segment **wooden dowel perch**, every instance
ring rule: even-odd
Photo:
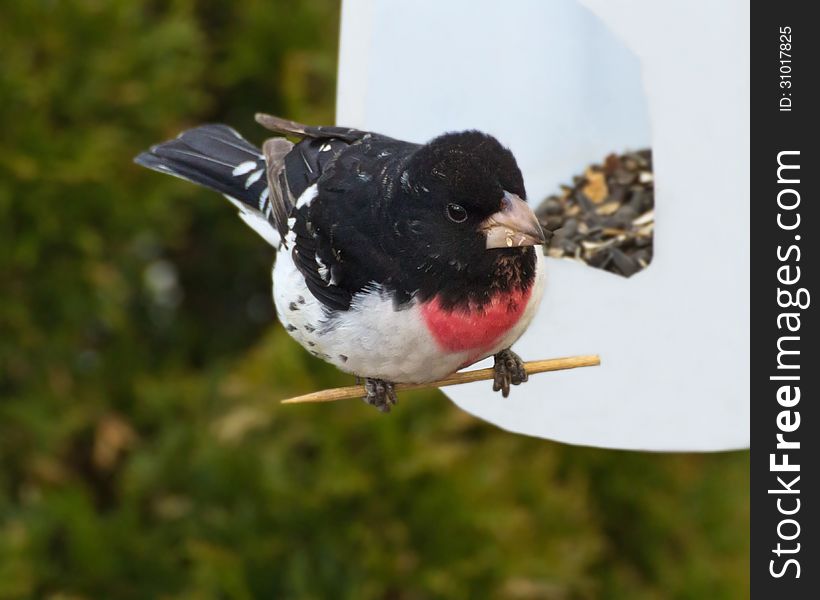
[[[574,368],[596,366],[600,365],[600,357],[596,354],[525,362],[525,366],[528,375],[551,371],[565,370]],[[367,394],[363,384],[338,388],[328,389],[287,399],[280,401],[284,404],[330,402],[344,399],[361,398]],[[422,384],[397,384],[395,390],[401,391],[437,387],[441,387],[492,379],[494,375],[494,370],[489,368],[458,372],[448,377],[438,381]]]

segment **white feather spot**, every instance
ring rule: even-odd
[[[269,195],[269,189],[267,186],[262,192],[259,197],[259,203],[258,205],[260,210],[264,209],[268,199]]]
[[[232,172],[232,176],[241,176],[251,171],[258,166],[255,161],[246,161],[241,163],[234,168]]]
[[[263,173],[263,169],[258,169],[260,170],[255,171],[249,175],[245,183],[245,189],[249,188],[253,184],[260,179]]]
[[[327,266],[321,259],[318,255],[314,257],[318,267],[317,271],[322,280],[329,283],[329,270]]]
[[[326,143],[320,148],[320,152],[325,152],[331,150],[331,146],[329,143]]]
[[[309,206],[318,193],[318,189],[316,184],[310,186],[301,194],[297,200],[295,205],[296,209],[300,209],[304,207]]]

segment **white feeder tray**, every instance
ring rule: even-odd
[[[749,6],[739,0],[670,2],[643,0],[506,0],[425,0],[403,3],[386,0],[344,0],[342,13],[337,122],[421,143],[445,131],[475,128],[490,132],[513,150],[523,171],[529,198],[533,205],[607,154],[652,146],[654,163],[656,215],[653,263],[630,280],[571,261],[548,259],[548,288],[538,317],[514,349],[526,360],[599,352],[603,366],[536,376],[503,399],[485,381],[444,390],[462,408],[507,430],[577,444],[645,450],[716,450],[747,447],[749,442]]]

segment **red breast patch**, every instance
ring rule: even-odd
[[[526,308],[531,292],[531,286],[525,290],[517,290],[496,295],[486,304],[478,309],[473,307],[449,309],[443,309],[437,296],[420,307],[426,325],[441,349],[449,352],[476,351],[490,348],[512,327],[517,323]]]

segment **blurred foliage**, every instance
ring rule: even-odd
[[[507,434],[461,413],[437,393],[408,394],[389,418],[359,403],[280,409],[274,399],[350,380],[302,351],[276,326],[269,296],[270,248],[235,218],[233,209],[215,194],[135,167],[130,160],[139,150],[202,121],[228,121],[258,143],[264,135],[252,122],[253,111],[264,110],[311,122],[332,121],[339,6],[332,0],[144,0],[0,0],[0,564],[0,599],[204,598],[545,598],[742,598],[748,596],[748,454],[655,455],[576,448]]]

